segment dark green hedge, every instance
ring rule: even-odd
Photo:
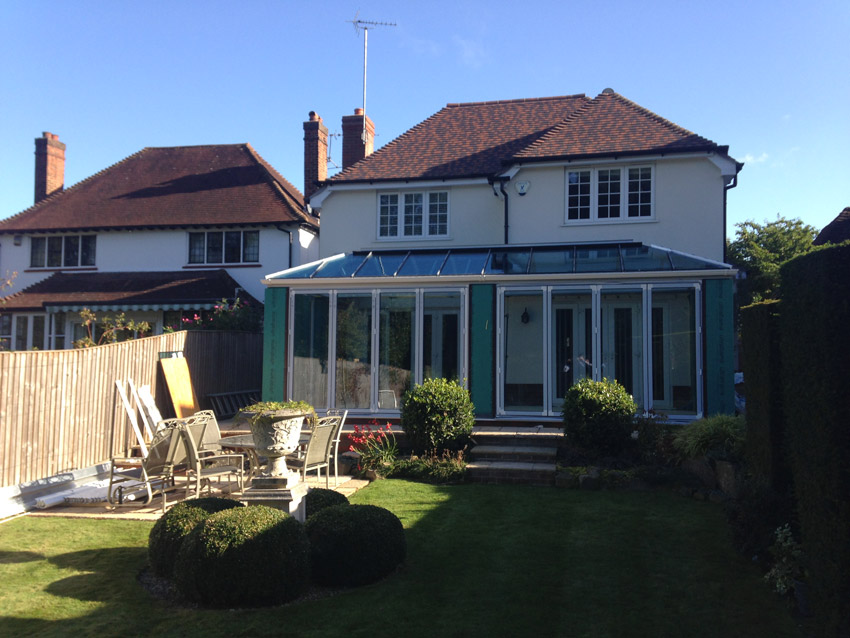
[[[790,476],[784,445],[784,434],[779,327],[780,301],[766,301],[741,308],[741,321],[743,352],[742,358],[745,386],[747,435],[745,449],[747,462],[756,482],[774,490],[783,492],[788,488]]]
[[[785,394],[784,408],[789,454],[804,550],[808,558],[816,636],[850,636],[850,425],[848,421],[848,384],[850,380],[850,244],[825,249],[788,261],[781,269],[782,285],[781,348]]]

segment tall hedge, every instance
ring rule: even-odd
[[[784,433],[779,324],[781,305],[778,301],[766,301],[741,308],[741,323],[743,350],[743,367],[746,390],[746,417],[747,431],[745,454],[749,467],[759,484],[783,493],[788,487],[790,478],[784,442]]]
[[[791,465],[804,549],[809,561],[810,580],[817,636],[850,636],[850,425],[848,421],[850,370],[850,245],[841,245],[812,253],[787,262],[781,269],[782,285],[781,342],[785,395],[784,407]]]

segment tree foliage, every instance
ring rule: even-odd
[[[105,316],[99,321],[94,312],[85,307],[80,313],[86,333],[83,337],[73,342],[74,348],[86,348],[151,335],[151,325],[147,322],[141,321],[127,320],[124,313],[119,313],[115,317]]]
[[[728,244],[727,261],[747,274],[739,283],[739,305],[744,306],[759,301],[778,298],[780,280],[779,269],[782,264],[793,258],[810,252],[813,248],[812,243],[818,233],[817,229],[797,219],[788,219],[778,215],[776,221],[766,221],[763,225],[750,220],[736,224],[736,238]]]

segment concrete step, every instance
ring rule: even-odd
[[[556,464],[552,462],[493,461],[473,461],[467,465],[469,479],[474,482],[503,484],[507,483],[541,485],[553,485],[556,471]]]
[[[549,425],[527,426],[512,426],[483,425],[473,428],[472,438],[476,445],[486,445],[529,446],[557,446],[563,439],[563,432],[562,428]]]
[[[557,453],[557,447],[553,445],[536,446],[530,445],[476,445],[470,451],[471,458],[476,461],[489,460],[502,461],[553,462]]]

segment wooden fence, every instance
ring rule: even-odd
[[[107,460],[125,448],[132,434],[126,414],[117,397],[115,381],[132,379],[137,386],[150,385],[163,416],[174,415],[158,364],[159,352],[181,351],[186,357],[194,389],[201,407],[210,407],[205,397],[211,393],[256,389],[262,386],[262,334],[207,331],[183,331],[142,339],[78,350],[0,352],[0,487],[18,484],[93,465]]]

